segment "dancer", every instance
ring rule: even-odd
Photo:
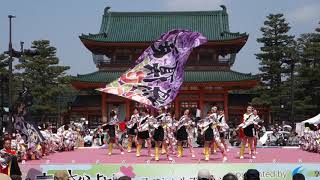
[[[184,112],[184,114],[177,123],[177,133],[178,149],[178,153],[177,157],[179,157],[179,158],[183,156],[183,144],[188,141],[188,134],[187,127],[189,123],[190,119],[189,114],[189,109],[186,109]]]
[[[229,127],[225,120],[224,111],[222,108],[220,108],[218,118],[217,116],[218,122],[221,124],[218,127],[218,128],[220,135],[220,139],[225,148],[226,151],[229,152],[228,146],[227,145],[225,139],[226,132]]]
[[[155,160],[158,161],[159,161],[160,152],[159,152],[161,145],[163,145],[165,144],[164,140],[165,134],[164,126],[165,128],[166,114],[165,109],[166,108],[162,107],[158,110],[159,115],[155,118],[153,118],[154,122],[152,124],[155,129],[154,132],[153,138],[155,142]],[[167,152],[167,159],[171,161],[172,159]]]
[[[127,152],[131,153],[132,145],[133,141],[134,141],[137,139],[135,138],[137,134],[137,124],[139,117],[139,113],[138,108],[134,108],[133,113],[133,115],[132,115],[130,120],[127,125],[128,131],[128,143]]]
[[[201,131],[200,133],[203,137],[204,135],[204,153],[205,159],[207,162],[210,158],[210,145],[213,139],[213,131],[211,127],[213,122],[213,118],[211,117],[211,113],[210,109],[207,113],[207,115],[204,120],[201,121],[201,123],[199,123],[199,127]]]
[[[106,128],[108,135],[110,139],[109,140],[109,146],[108,144],[109,150],[108,155],[112,155],[113,144],[116,144],[120,150],[122,155],[123,153],[124,155],[124,150],[122,146],[119,143],[118,135],[117,130],[118,130],[117,125],[119,121],[116,111],[112,110],[110,113],[110,120],[106,126]]]
[[[47,124],[45,124],[44,127],[44,131],[40,131],[45,140],[44,140],[42,148],[43,152],[41,153],[44,155],[49,155],[49,153],[53,152],[52,149],[53,145],[52,144],[52,133],[51,126]]]
[[[211,116],[213,119],[217,119],[218,117],[218,110],[217,106],[213,106],[211,109]],[[218,147],[216,143],[212,143],[211,146],[211,151],[214,155],[217,151],[217,149]]]
[[[20,153],[19,156],[18,162],[20,160],[24,161],[27,160],[27,152],[26,145],[24,141],[24,140],[18,132],[16,135],[17,151],[18,152]]]
[[[251,158],[254,159],[256,158],[254,152],[253,154],[253,149],[252,144],[253,146],[254,128],[254,124],[256,124],[254,120],[254,117],[252,111],[253,111],[253,107],[252,106],[248,106],[247,108],[247,112],[243,115],[243,123],[242,123],[237,127],[243,130],[243,134],[240,151],[240,159],[242,159],[244,158],[244,154],[246,143],[248,143],[250,154],[251,152]]]
[[[64,129],[63,133],[62,133],[64,145],[64,151],[71,151],[72,149],[72,133],[70,127],[69,129],[69,125],[64,125],[63,129]]]
[[[220,133],[218,129],[218,128],[222,126],[218,120],[219,119],[214,119],[214,121],[211,127],[213,131],[213,140],[212,144],[215,143],[220,150],[222,154],[223,158],[223,162],[227,161],[227,159],[225,147],[222,143],[220,137]]]
[[[143,145],[143,141],[145,141],[147,142],[148,150],[148,155],[152,157],[153,157],[153,154],[151,152],[151,142],[149,130],[150,123],[150,119],[149,110],[146,108],[142,108],[141,111],[141,115],[139,119],[137,127],[138,131],[137,140],[137,145],[136,156],[140,158],[142,146]]]
[[[254,127],[255,129],[254,130],[253,145],[253,151],[255,156],[257,153],[257,142],[259,137],[258,136],[258,129],[261,127],[257,124],[261,122],[259,115],[258,117],[258,112],[255,108],[253,111],[253,117],[255,122]]]
[[[188,139],[187,144],[189,148],[189,150],[191,154],[192,158],[195,158],[195,155],[192,143],[194,140],[194,132],[195,122],[193,122],[191,118],[190,118],[188,122],[186,127],[188,134]]]
[[[227,158],[225,148],[221,141],[220,137],[220,133],[218,129],[221,125],[219,121],[217,120],[215,115],[214,114],[210,114],[210,110],[207,114],[207,116],[203,123],[202,128],[202,132],[204,133],[205,139],[205,151],[204,149],[205,155],[205,159],[207,162],[210,158],[210,149],[209,151],[210,142],[211,140],[211,144],[213,144],[215,143],[220,150],[222,154],[223,158],[223,162],[227,161]]]
[[[169,154],[168,148],[170,149],[171,153],[175,155],[176,154],[175,149],[175,147],[177,143],[177,141],[175,137],[175,131],[176,129],[174,115],[175,114],[174,110],[172,110],[168,112],[166,118],[166,125],[164,126],[165,132],[165,140],[163,144],[163,153],[161,154],[167,153],[168,156]]]

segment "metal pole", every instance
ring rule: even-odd
[[[9,20],[9,64],[8,85],[8,96],[9,96],[8,100],[9,112],[9,116],[8,131],[11,132],[13,131],[12,121],[13,111],[12,113],[13,107],[13,96],[12,89],[13,91],[12,84],[12,76],[13,66],[12,68],[13,60],[13,56],[12,39],[12,19],[16,17],[12,15],[10,15],[8,16]]]

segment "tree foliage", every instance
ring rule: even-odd
[[[0,104],[1,102],[0,107],[5,104],[5,103],[4,97],[7,96],[8,79],[8,72],[7,65],[8,57],[4,54],[0,54]],[[2,102],[3,100],[4,102]],[[0,111],[1,113],[1,109]]]
[[[259,96],[253,99],[253,104],[258,105],[270,106],[273,113],[274,117],[279,117],[280,114],[285,105],[284,103],[290,95],[288,92],[287,86],[283,84],[289,77],[290,68],[290,64],[294,63],[295,47],[295,43],[294,36],[288,34],[290,29],[290,27],[288,23],[282,14],[271,14],[266,18],[268,19],[264,22],[264,26],[260,29],[262,33],[262,37],[257,39],[257,42],[261,43],[262,47],[260,48],[261,52],[255,55],[260,62],[259,65],[260,65],[259,69],[261,73],[259,75],[261,79],[261,83],[256,89],[256,94],[259,94]]]
[[[302,34],[298,39],[298,49],[300,57],[299,62],[297,69],[297,75],[296,80],[297,86],[295,96],[295,101],[296,113],[306,116],[310,116],[315,115],[320,112],[320,67],[320,28],[316,28],[315,32]]]
[[[41,116],[41,120],[45,119],[48,114],[52,113],[57,112],[59,107],[58,103],[58,98],[66,91],[71,87],[68,85],[70,78],[66,75],[66,71],[70,68],[67,66],[63,66],[59,65],[59,59],[56,55],[56,48],[50,45],[50,42],[47,40],[40,40],[38,41],[33,41],[31,48],[39,52],[39,54],[34,56],[25,56],[20,60],[20,64],[16,65],[16,68],[20,71],[19,76],[20,78],[30,90],[33,97],[33,104],[30,109],[33,114],[37,116]]]

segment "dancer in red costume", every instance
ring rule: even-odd
[[[12,175],[16,175],[21,176],[21,172],[17,161],[16,155],[16,151],[12,150],[11,147],[11,139],[8,138],[4,140],[4,149],[1,150],[1,155],[0,162],[1,160],[0,167],[0,173],[7,174],[8,176]]]

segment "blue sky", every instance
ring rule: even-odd
[[[110,6],[112,11],[155,11],[216,10],[221,9],[219,5],[226,5],[229,16],[230,28],[232,32],[245,32],[249,33],[249,39],[247,43],[237,56],[236,62],[232,69],[240,72],[251,73],[258,73],[258,62],[255,57],[255,53],[259,52],[259,45],[255,40],[261,36],[260,29],[267,15],[271,13],[283,13],[292,27],[290,33],[297,36],[302,33],[311,32],[317,27],[320,20],[320,0],[50,0],[1,0],[0,9],[0,52],[7,50],[8,44],[8,20],[7,16],[11,14],[16,16],[13,26],[13,44],[15,49],[19,49],[19,41],[25,41],[25,47],[30,47],[32,40],[46,39],[50,40],[53,46],[57,47],[57,54],[60,59],[62,65],[68,65],[72,67],[69,73],[73,75],[94,72],[96,68],[92,60],[91,53],[83,46],[78,37],[82,33],[94,33],[98,32],[103,12],[106,6]]]

